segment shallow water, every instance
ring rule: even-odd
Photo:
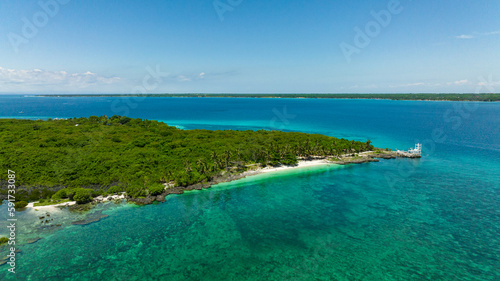
[[[276,129],[319,133],[358,140],[371,139],[376,146],[407,149],[417,141],[424,141],[424,156],[421,160],[398,159],[358,165],[314,167],[261,175],[218,185],[210,189],[172,196],[164,204],[136,207],[129,205],[111,205],[101,208],[108,217],[99,222],[84,226],[70,225],[69,221],[78,219],[63,212],[59,218],[67,222],[61,230],[48,232],[39,230],[26,234],[28,227],[19,230],[20,239],[36,236],[45,238],[35,243],[21,246],[15,276],[6,272],[7,266],[2,266],[0,275],[7,280],[500,280],[500,163],[499,103],[410,102],[406,101],[267,99],[148,99],[136,101],[136,108],[129,108],[128,116],[160,120],[187,129],[197,128],[218,129]],[[63,117],[118,114],[116,107],[125,104],[124,99],[110,98],[89,99],[1,97],[0,102],[0,117]],[[21,218],[29,225],[28,214],[20,214]],[[5,211],[3,204],[1,211],[3,223]],[[0,235],[7,234],[2,226]],[[434,136],[441,131],[440,138]]]

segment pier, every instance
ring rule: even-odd
[[[410,148],[408,151],[404,151],[398,150],[396,152],[398,156],[400,156],[410,158],[421,158],[421,153],[422,147],[420,143],[416,143],[414,148]]]

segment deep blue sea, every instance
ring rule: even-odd
[[[93,210],[110,216],[87,226],[70,225],[72,221],[82,218],[63,209],[53,213],[54,223],[63,224],[58,230],[43,229],[38,224],[39,211],[30,210],[18,213],[18,239],[21,252],[17,255],[15,275],[7,272],[8,265],[0,266],[0,279],[5,280],[500,280],[500,103],[366,100],[216,98],[80,98],[17,96],[0,96],[0,118],[25,118],[36,119],[123,115],[136,118],[159,120],[183,129],[266,129],[315,133],[363,141],[370,139],[377,148],[408,149],[418,142],[423,143],[423,157],[419,159],[396,159],[358,165],[313,167],[259,175],[197,191],[168,197],[166,203],[139,207],[128,204],[105,204]],[[6,235],[6,204],[0,206],[0,235]],[[25,244],[28,238],[43,237],[37,243]]]

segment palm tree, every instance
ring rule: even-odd
[[[272,151],[271,150],[267,150],[263,153],[265,153],[265,157],[266,163],[269,162],[270,159],[272,155]]]
[[[217,169],[218,161],[217,162],[218,157],[216,152],[214,150],[212,153],[213,167],[213,171],[214,173]]]
[[[205,160],[200,158],[197,162],[198,168],[201,174],[204,174],[206,170],[206,165]]]
[[[188,160],[186,160],[185,163],[186,168],[185,169],[186,173],[188,176],[189,178],[191,175],[192,169]]]
[[[236,153],[237,159],[235,160],[241,160],[241,149],[240,148],[236,148]]]
[[[258,155],[255,149],[252,149],[251,152],[253,158],[253,162],[257,163]]]
[[[232,154],[229,150],[225,150],[225,158],[226,172],[228,169],[228,163]]]
[[[303,152],[302,145],[302,144],[303,143],[299,142],[296,148],[298,150],[296,151],[298,156],[301,157],[302,157],[302,150]]]
[[[319,149],[318,145],[319,147],[318,141],[315,141],[314,147],[313,150],[313,154],[318,154],[319,150]]]

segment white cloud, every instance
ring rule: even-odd
[[[355,84],[357,85],[352,85],[348,87],[340,87],[343,89],[349,89],[353,90],[358,89],[377,89],[379,86],[376,84],[360,85],[362,86]]]
[[[483,36],[487,36],[496,35],[500,34],[500,30],[496,30],[498,31],[487,32],[479,33],[480,32],[475,32],[472,34],[464,34],[457,36],[455,36],[455,38],[460,39],[471,39]]]
[[[447,85],[464,85],[469,83],[470,82],[466,79],[462,79],[464,80],[459,80],[452,82],[448,82]]]
[[[500,81],[492,81],[490,82],[480,82],[476,85],[481,86],[498,86],[500,85]]]
[[[495,35],[500,34],[500,30],[498,30],[496,31],[483,33],[482,35],[488,36],[489,35]]]
[[[500,81],[494,81],[493,79],[493,75],[489,75],[488,77],[481,76],[477,78],[481,81],[477,83],[476,93],[482,92],[486,92],[491,93],[499,92],[497,86],[500,86]]]
[[[418,82],[416,83],[411,83],[404,85],[407,86],[418,86],[426,84],[422,82]]]
[[[178,81],[183,82],[187,82],[192,80],[193,79],[186,77],[188,76],[182,75],[178,75],[177,78]]]
[[[415,83],[411,83],[395,85],[389,85],[390,88],[400,88],[405,87],[422,86],[426,84],[422,82],[417,82]]]
[[[487,79],[483,77],[480,77],[480,82],[477,83],[477,86],[488,87],[500,86],[500,80],[498,81],[493,81],[492,75],[490,75]]]
[[[462,34],[464,35],[454,36],[458,39],[471,39],[476,38],[472,35],[468,35]]]
[[[182,82],[189,82],[198,80],[203,79],[206,77],[206,73],[204,72],[202,72],[198,74],[180,74],[176,76],[174,76],[177,81]]]
[[[0,85],[7,86],[11,86],[16,85],[24,87],[39,86],[69,86],[75,88],[84,88],[95,85],[105,85],[114,83],[120,81],[120,77],[105,77],[89,71],[82,73],[69,73],[65,71],[50,71],[38,69],[28,70],[23,70],[7,69],[0,66]]]

